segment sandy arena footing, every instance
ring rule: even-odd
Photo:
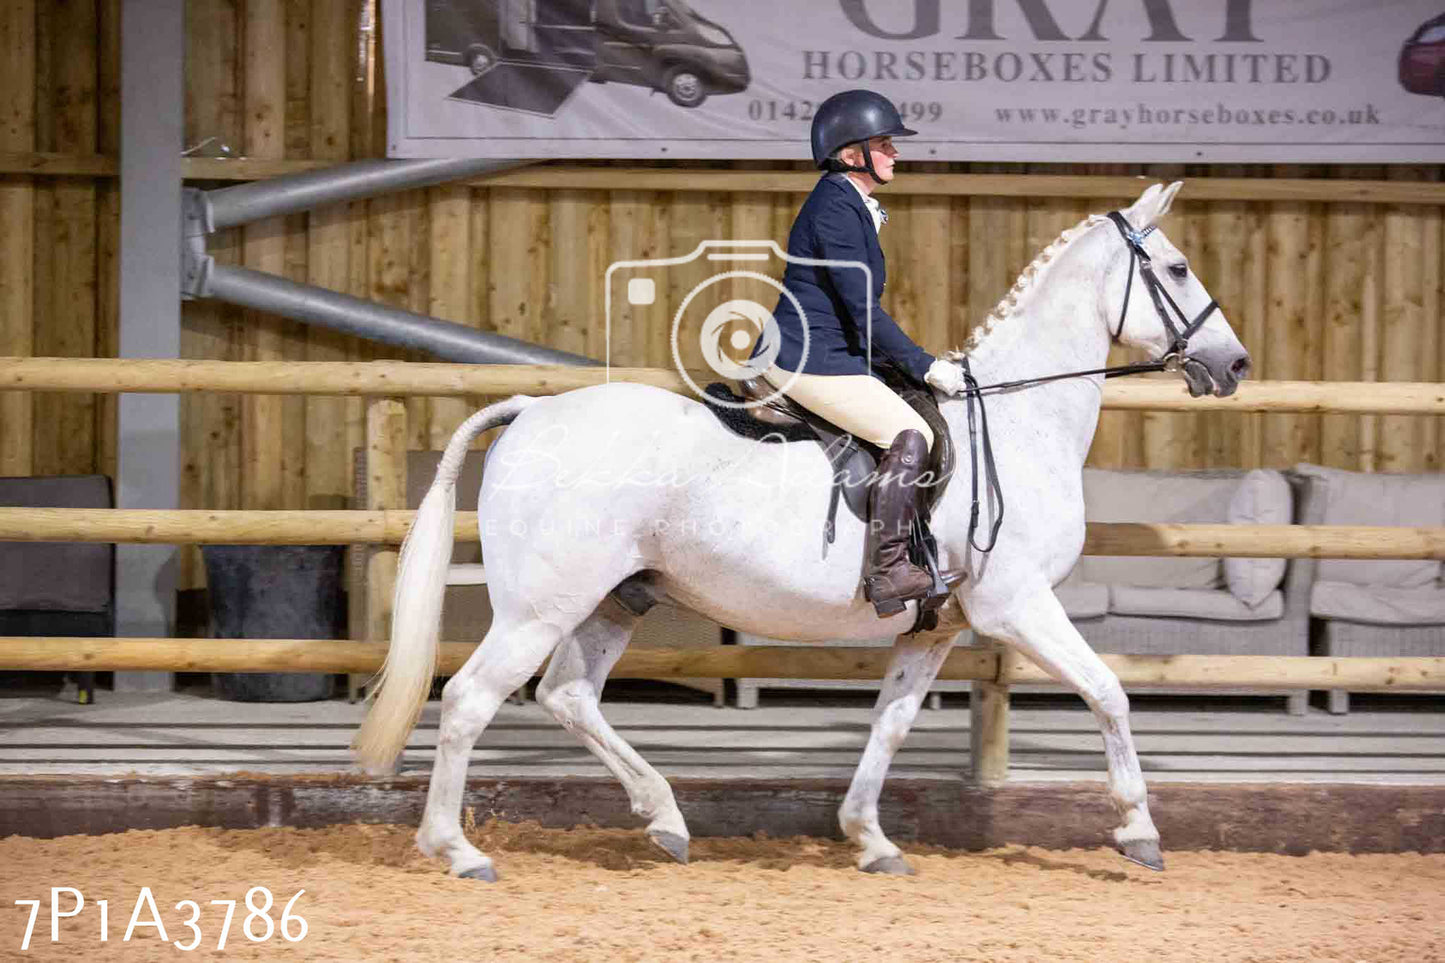
[[[1445,854],[1291,855],[1168,851],[1166,873],[1152,873],[1102,849],[1062,850],[1016,847],[969,853],[915,845],[905,847],[917,877],[876,877],[857,872],[849,844],[812,837],[695,839],[690,866],[673,865],[635,829],[544,829],[534,824],[488,823],[472,827],[469,836],[496,859],[503,878],[496,885],[449,877],[443,864],[415,852],[410,825],[353,825],[314,829],[179,829],[44,840],[18,837],[0,840],[6,905],[0,908],[0,959],[58,960],[99,953],[114,961],[174,960],[178,950],[148,926],[122,939],[142,887],[150,887],[168,939],[214,952],[225,910],[209,900],[238,901],[224,954],[237,959],[435,961],[439,959],[584,961],[847,960],[890,958],[924,961],[1096,961],[1142,958],[1171,961],[1416,961],[1445,959]],[[267,915],[278,921],[285,901],[305,889],[290,909],[307,921],[305,939],[288,945],[277,932],[264,942],[250,942],[242,932],[247,888],[264,885],[277,901]],[[10,899],[49,899],[50,885],[79,889],[88,901],[78,917],[59,920],[60,943],[51,943],[47,903],[25,952],[19,949],[28,912]],[[109,900],[109,942],[99,943],[98,899]],[[183,925],[192,912],[174,905],[188,898],[201,908],[195,931]],[[265,920],[253,919],[252,933],[265,933]]]

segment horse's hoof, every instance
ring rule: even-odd
[[[500,877],[491,863],[485,863],[476,867],[459,873],[458,878],[475,879],[490,883],[497,882]]]
[[[916,871],[900,856],[879,857],[861,868],[864,873],[872,873],[908,876],[915,875]]]
[[[1118,851],[1128,860],[1155,871],[1164,871],[1164,863],[1158,840],[1135,840],[1118,846]]]
[[[689,838],[669,831],[658,831],[649,831],[647,835],[654,844],[663,850],[679,864],[687,865],[689,861]]]

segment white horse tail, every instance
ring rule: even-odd
[[[435,675],[443,597],[453,548],[456,484],[466,454],[473,439],[486,430],[511,423],[538,398],[519,395],[477,411],[462,423],[448,443],[434,479],[403,542],[395,587],[389,649],[383,666],[372,683],[370,709],[352,743],[358,762],[368,771],[379,773],[391,770],[419,716]]]

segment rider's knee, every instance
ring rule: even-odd
[[[893,438],[895,444],[903,435],[906,431],[915,431],[923,437],[925,451],[931,451],[934,443],[935,437],[931,428],[924,422],[920,420],[917,425],[912,425],[898,432]]]

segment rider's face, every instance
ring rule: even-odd
[[[879,179],[886,183],[893,179],[895,159],[900,155],[894,144],[891,137],[884,137],[871,139],[868,144],[872,157],[873,166],[878,175]]]
[[[899,154],[890,137],[870,138],[868,145],[874,169],[882,183],[890,182],[894,176],[894,163]],[[862,150],[854,145],[845,149],[840,156],[845,162],[858,166],[863,166]]]

